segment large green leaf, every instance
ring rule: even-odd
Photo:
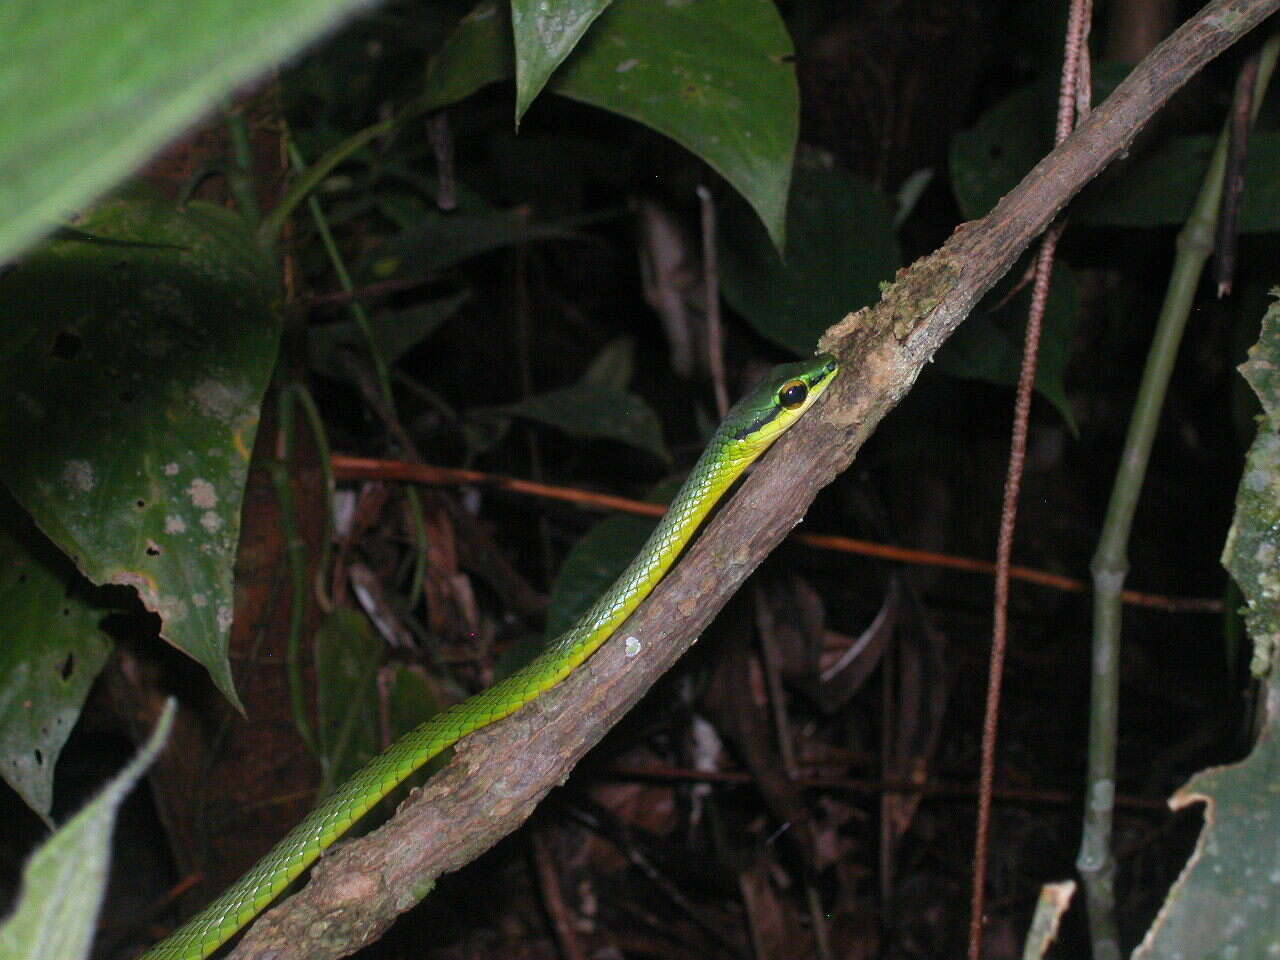
[[[236,703],[226,651],[233,606],[231,583],[243,488],[258,422],[259,404],[275,359],[280,326],[270,304],[274,291],[271,269],[240,222],[222,209],[194,204],[180,211],[161,201],[117,198],[100,206],[79,227],[96,235],[169,246],[131,247],[61,240],[33,253],[0,279],[0,306],[9,340],[0,362],[0,443],[5,451],[0,475],[43,530],[94,583],[132,585],[148,608],[160,614],[162,635],[202,663],[225,694]]]
[[[1085,191],[1071,211],[1074,222],[1104,226],[1137,227],[1175,226],[1184,223],[1191,213],[1217,139],[1208,135],[1173,137],[1124,168],[1118,177],[1101,181]],[[1250,137],[1239,229],[1246,234],[1280,231],[1280,132],[1258,131]]]
[[[106,611],[93,590],[5,492],[0,491],[0,662],[0,775],[47,823],[51,807],[53,778],[58,755],[78,718],[89,688],[105,663],[112,643],[99,627]]]
[[[1058,76],[1054,72],[1015,92],[982,114],[974,126],[953,138],[949,158],[952,186],[963,216],[967,219],[975,219],[988,213],[1005,193],[1009,192],[1036,163],[1053,148],[1057,103]],[[1131,67],[1123,64],[1100,63],[1093,68],[1093,102],[1098,103],[1122,80]]]
[[[22,886],[15,911],[0,927],[0,960],[83,960],[88,957],[106,885],[112,833],[119,805],[162,749],[172,725],[174,701],[167,702],[154,731],[137,757],[126,766],[96,798],[42,845],[23,870]]]
[[[1262,335],[1241,370],[1259,395],[1265,413],[1246,463],[1223,559],[1247,601],[1246,622],[1255,646],[1254,673],[1263,678],[1265,725],[1251,753],[1243,762],[1199,773],[1170,801],[1175,808],[1205,802],[1205,821],[1196,849],[1134,957],[1144,960],[1201,957],[1265,958],[1280,954],[1280,805],[1276,801],[1280,788],[1280,671],[1277,667],[1280,606],[1280,429],[1280,307],[1273,305],[1264,318]]]
[[[511,19],[513,31],[517,96],[515,114],[517,124],[552,74],[574,48],[591,24],[612,0],[511,0]]]
[[[341,783],[390,744],[381,739],[384,732],[390,741],[421,724],[441,709],[438,697],[419,669],[394,663],[382,666],[387,648],[361,612],[341,606],[332,610],[315,635],[316,702],[316,747],[323,770],[322,793]],[[420,783],[439,766],[429,764],[410,779],[413,784]]]
[[[555,427],[575,436],[611,439],[649,452],[669,463],[670,457],[663,439],[660,421],[646,402],[635,394],[583,381],[564,388],[533,396],[519,402],[490,409],[492,413],[529,419]]]
[[[844,315],[878,299],[880,282],[891,280],[901,258],[892,227],[892,215],[886,201],[868,185],[845,171],[798,165],[789,208],[787,234],[791,239],[784,262],[757,224],[739,207],[730,207],[721,219],[722,282],[725,298],[761,335],[801,355],[810,355],[820,334]]]
[[[785,240],[786,204],[798,127],[798,95],[789,36],[771,0],[700,0],[696,3],[672,3],[665,0],[615,0],[547,83],[547,89],[638,121],[676,140],[719,172],[755,209],[779,249]],[[452,103],[514,72],[510,15],[493,0],[483,0],[463,20],[429,67],[423,105],[434,109]]]
[[[549,598],[547,613],[546,638],[551,639],[566,631],[614,581],[637,554],[656,524],[654,519],[629,516],[614,516],[600,521],[574,545],[559,570]]]
[[[1057,76],[1021,88],[984,113],[973,127],[954,137],[950,157],[952,184],[963,215],[971,220],[984,215],[1053,147]],[[1134,227],[1172,226],[1185,222],[1196,199],[1216,139],[1209,136],[1177,136],[1162,141],[1088,187],[1070,207],[1071,223],[1079,225]],[[1251,136],[1240,230],[1251,233],[1280,230],[1280,133],[1259,130]],[[1113,63],[1100,65],[1094,76],[1095,103],[1123,78],[1129,67]]]
[[[1010,296],[1012,285],[1022,281],[1015,270],[985,298],[983,303],[938,351],[934,358],[937,369],[950,375],[1013,387],[1018,383],[1022,359],[1022,338],[1031,295],[1031,286],[1027,283],[1017,295]],[[1036,372],[1035,389],[1054,405],[1073,432],[1077,427],[1066,395],[1064,377],[1079,313],[1077,286],[1072,272],[1060,262],[1054,266],[1050,290],[1042,322]],[[999,304],[999,309],[989,313],[991,303]]]
[[[187,0],[171,3],[148,0],[21,0],[0,5],[0,262],[120,180],[237,87],[281,61],[351,11],[370,5],[368,0]]]
[[[378,721],[376,691],[376,673],[384,654],[384,643],[378,638],[364,615],[350,608],[338,607],[330,612],[317,631],[315,638],[316,704],[316,748],[323,772],[322,793],[341,783],[378,752]]]

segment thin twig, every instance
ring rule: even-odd
[[[1225,178],[1220,206],[1214,246],[1215,277],[1218,298],[1226,297],[1231,292],[1235,269],[1240,214],[1242,206],[1248,149],[1252,124],[1255,87],[1260,61],[1260,53],[1255,53],[1246,59],[1239,72],[1234,92],[1229,130]]]
[[[712,381],[719,417],[723,419],[729,408],[729,399],[725,375],[723,349],[723,330],[720,306],[716,212],[713,198],[708,188],[701,184],[696,188],[700,202],[707,331],[708,368]]]
[[[553,932],[563,960],[586,960],[586,954],[573,929],[569,914],[560,891],[560,881],[552,854],[545,838],[543,825],[539,824],[531,832],[532,851],[540,890],[550,919]]]
[[[645,516],[661,516],[667,509],[663,505],[591,491],[534,482],[481,471],[335,454],[331,461],[335,478],[346,480],[383,479],[442,486],[479,485],[595,508]],[[995,573],[995,564],[988,561],[884,544],[840,535],[798,533],[791,536],[794,541],[817,549],[866,556],[914,565],[939,567],[988,574]],[[1175,597],[1126,589],[1122,594],[1123,603],[1173,613],[1192,612],[1222,614],[1222,601],[1215,597]],[[1009,569],[1011,578],[1064,592],[1085,593],[1090,586],[1082,580],[1013,564]]]
[[[978,784],[937,781],[920,782],[904,779],[842,777],[801,772],[795,784],[806,789],[836,791],[858,795],[879,795],[886,792],[924,796],[952,797],[966,799],[977,798]],[[659,763],[630,764],[616,763],[589,768],[591,775],[643,781],[743,784],[749,785],[757,782],[755,775],[747,771],[721,769],[712,771]],[[1079,803],[1080,795],[1069,791],[1038,788],[994,788],[992,797],[1007,802],[1066,807]],[[1167,798],[1118,795],[1115,800],[1118,807],[1169,814]]]
[[[1036,261],[1036,268],[1016,397],[1012,437],[1000,520],[993,602],[993,635],[983,727],[971,899],[968,952],[969,960],[979,960],[981,953],[989,824],[1001,686],[1007,641],[1007,621],[1011,556],[1021,481],[1024,469],[1029,416],[1037,364],[1038,348],[1060,227],[1055,225],[1045,233]],[[1091,0],[1072,0],[1067,26],[1054,146],[1060,145],[1070,134],[1075,116],[1080,62],[1088,57],[1086,38],[1091,12]]]

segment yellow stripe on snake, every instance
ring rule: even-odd
[[[144,954],[141,960],[199,960],[209,955],[242,928],[359,819],[415,770],[463,737],[508,716],[564,679],[614,633],[668,571],[710,510],[741,473],[808,409],[834,378],[838,362],[826,354],[778,367],[728,413],[645,545],[607,592],[568,630],[527,666],[486,690],[436,715],[403,737],[330,794],[245,875],[176,932]]]

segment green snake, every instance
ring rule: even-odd
[[[618,579],[567,632],[554,640],[535,660],[490,688],[436,715],[403,737],[330,794],[251,869],[179,930],[144,954],[141,960],[198,960],[209,955],[243,927],[359,819],[415,770],[463,737],[508,716],[564,679],[613,634],[667,572],[713,506],[744,470],[802,415],[832,381],[839,366],[832,356],[820,354],[809,360],[778,366],[728,413],[648,540]]]

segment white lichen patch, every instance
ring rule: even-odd
[[[179,472],[180,468],[176,462],[170,462],[163,467],[163,472],[165,476],[175,476]]]
[[[188,487],[187,491],[193,505],[198,508],[209,509],[217,505],[218,497],[212,484],[203,478],[195,478]]]
[[[202,527],[210,534],[216,533],[221,527],[223,523],[222,518],[213,511],[207,511],[201,516],[200,521]]]
[[[226,605],[220,605],[217,610],[216,615],[216,622],[219,629],[225,631],[230,629],[233,619],[233,612],[230,606]]]
[[[192,594],[192,603],[197,608],[205,608],[208,604],[208,599],[205,594],[201,593]]]
[[[165,521],[165,532],[172,535],[181,534],[186,531],[186,525],[185,521],[182,517],[175,515],[167,515]]]
[[[224,420],[229,419],[240,411],[246,403],[246,391],[242,388],[235,388],[222,381],[207,378],[192,388],[191,394],[197,405],[204,414]]]
[[[96,479],[92,466],[85,460],[69,460],[66,465],[63,472],[63,479],[71,487],[81,492],[89,492],[96,486]]]
[[[634,636],[629,636],[625,638],[625,657],[629,659],[633,658],[641,652],[642,646],[640,640]]]

